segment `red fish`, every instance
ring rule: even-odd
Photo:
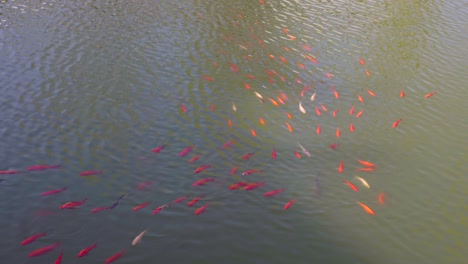
[[[316,105],[315,110],[317,115],[320,116],[321,115],[321,111],[320,110]]]
[[[301,157],[300,153],[296,151],[294,151],[294,156],[295,154],[296,158],[300,159]]]
[[[368,167],[366,168],[357,168],[356,170],[360,172],[371,172],[375,171],[375,167]]]
[[[333,86],[330,86],[330,88],[332,91],[336,99],[338,99],[339,98],[339,94],[338,93],[334,88]]]
[[[403,98],[405,97],[405,94],[403,90],[400,90],[400,97]]]
[[[246,78],[247,77],[251,79],[255,79],[255,76],[254,76],[250,74],[246,74]]]
[[[262,172],[262,170],[251,169],[249,170],[248,170],[242,173],[242,176],[245,176],[250,175],[254,173]]]
[[[322,133],[321,132],[321,128],[319,123],[316,130],[317,135],[318,134]]]
[[[237,166],[235,166],[231,168],[230,174],[232,175],[236,174],[237,170]]]
[[[236,142],[232,140],[227,142],[221,147],[224,149],[228,148],[234,144]]]
[[[350,182],[346,180],[343,180],[343,182],[344,182],[352,189],[356,192],[357,192],[359,191],[357,187],[355,185]]]
[[[186,106],[182,103],[180,107],[181,107],[181,111],[185,113],[187,112],[187,110]]]
[[[44,233],[39,233],[31,236],[27,238],[21,242],[21,246],[22,246],[32,243],[36,240],[41,237],[43,237],[47,235],[47,232],[42,232]]]
[[[247,153],[246,155],[242,156],[243,161],[244,160],[247,160],[251,158],[255,153]]]
[[[256,131],[253,129],[251,129],[251,132],[252,136],[256,137],[257,135]]]
[[[358,99],[361,103],[365,103],[364,102],[363,98],[359,95],[358,94]]]
[[[259,119],[261,124],[264,125],[265,125],[265,121],[261,116],[260,119]]]
[[[198,160],[200,157],[201,156],[197,155],[193,157],[187,162],[192,163]]]
[[[244,86],[247,90],[250,90],[251,88],[251,86],[247,83],[245,81]]]
[[[182,202],[188,198],[188,196],[185,196],[178,198],[171,202],[174,203],[178,203]]]
[[[163,209],[169,206],[170,205],[165,204],[165,205],[160,206],[153,210],[152,214],[155,215],[162,211]]]
[[[114,255],[106,259],[105,264],[109,264],[120,258],[126,251],[127,250],[123,250]]]
[[[332,115],[334,116],[332,117],[336,117],[338,112],[338,109],[334,110]]]
[[[361,56],[359,61],[361,65],[365,65],[365,62],[363,58]]]
[[[62,166],[58,165],[33,165],[35,166],[30,166],[26,168],[26,170],[31,171],[39,171],[43,170],[52,169],[60,168]]]
[[[336,136],[338,139],[341,135],[340,128],[337,128],[336,131]]]
[[[188,202],[187,206],[191,207],[192,206],[203,198],[204,198],[204,195],[197,197]]]
[[[28,257],[34,257],[43,255],[50,252],[55,249],[55,248],[59,246],[59,243],[57,242],[53,244],[48,246],[37,249],[29,253]]]
[[[79,257],[77,258],[80,258],[88,255],[89,252],[93,249],[97,247],[97,243],[96,243],[92,245],[87,247],[79,252],[77,256]]]
[[[100,170],[90,170],[88,171],[84,171],[79,174],[79,176],[90,176],[98,174],[102,174],[102,171]]]
[[[399,119],[393,123],[392,127],[395,128],[397,127],[402,120],[401,118]]]
[[[194,211],[194,214],[197,215],[198,215],[202,213],[206,210],[209,205],[209,203],[206,204],[199,208]]]
[[[311,51],[311,49],[307,44],[303,44],[302,47],[305,49],[303,50],[310,51]]]
[[[371,208],[364,204],[360,202],[357,203],[363,208],[365,212],[371,215],[375,215],[375,213]]]
[[[273,148],[271,156],[272,156],[272,159],[276,159],[277,155],[276,149],[274,148]]]
[[[191,146],[190,146],[182,150],[178,155],[180,157],[186,156],[189,152],[191,152],[194,147],[193,145]]]
[[[279,58],[283,64],[287,64],[287,60],[282,56],[279,56]]]
[[[368,89],[367,91],[369,95],[374,96],[376,96],[376,94],[372,91]]]
[[[363,110],[362,110],[356,114],[356,118],[358,118],[362,116],[363,112]]]
[[[432,92],[427,94],[424,96],[424,98],[428,98],[433,96],[434,95],[438,93],[436,92]]]
[[[291,200],[287,203],[285,204],[283,208],[284,210],[288,210],[292,205],[292,204],[296,202],[296,199],[292,199],[294,200]]]
[[[232,127],[233,123],[231,119],[228,119],[228,126],[231,127]]]
[[[292,119],[292,115],[288,112],[286,112],[286,116],[290,119]]]
[[[166,145],[161,145],[157,147],[152,150],[153,153],[159,153],[164,149]]]
[[[106,206],[102,206],[100,207],[99,207],[92,209],[93,210],[90,212],[95,213],[102,211],[107,210],[110,208]]]
[[[63,249],[57,258],[54,262],[54,264],[61,264],[63,257],[64,254]]]
[[[43,192],[42,194],[41,192],[41,196],[45,196],[57,194],[62,192],[68,189],[66,188],[68,187],[64,187],[60,189],[55,189]]]
[[[214,79],[212,77],[208,76],[202,76],[202,78],[208,81],[214,81]]]
[[[265,197],[274,196],[280,193],[284,192],[285,189],[276,189],[278,190],[274,190],[266,192],[264,194]]]
[[[351,132],[354,132],[355,129],[353,123],[350,123],[350,127],[349,128]]]
[[[325,105],[321,104],[320,105],[323,111],[328,111],[327,107]]]
[[[246,182],[239,182],[234,184],[233,184],[229,186],[229,190],[235,190],[241,188],[239,187],[244,187],[248,185],[250,185]]]
[[[352,115],[354,114],[355,109],[354,104],[350,109],[349,114]]]
[[[200,186],[206,184],[206,183],[215,181],[215,178],[204,178],[206,179],[202,179],[197,181],[192,184],[193,187],[198,186]]]
[[[381,205],[385,204],[386,196],[386,194],[384,193],[380,193],[378,196],[378,200]]]
[[[229,63],[232,71],[237,73],[239,70],[237,66],[238,65],[232,64],[234,63]]]
[[[87,198],[86,198],[81,201],[76,201],[68,202],[60,206],[60,209],[75,209],[83,204],[87,201]]]
[[[291,132],[292,134],[293,130],[293,129],[291,125],[287,122],[285,122],[286,125],[290,133]]]
[[[148,201],[148,202],[143,203],[134,207],[132,210],[133,211],[137,211],[142,209],[148,206],[151,202]]]
[[[362,160],[358,160],[359,163],[367,167],[375,167],[376,165],[368,161]]]
[[[318,61],[313,57],[309,55],[305,55],[305,58],[314,63],[314,64],[318,64]]]
[[[2,170],[4,171],[0,171],[0,175],[3,175],[16,174],[20,173],[20,171],[14,170]]]
[[[330,148],[334,150],[338,147],[338,144],[336,143],[332,144],[331,143]]]
[[[203,165],[199,167],[194,170],[194,173],[200,173],[209,168],[211,168],[211,165]]]
[[[344,161],[340,162],[338,169],[338,172],[341,173],[343,172],[344,168]]]
[[[244,187],[244,190],[248,191],[250,190],[254,190],[260,187],[260,186],[264,186],[266,184],[263,182],[256,182],[249,184]]]
[[[210,110],[213,111],[215,110],[215,105],[212,103],[210,106]]]

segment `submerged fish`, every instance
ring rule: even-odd
[[[88,253],[92,250],[97,247],[97,243],[94,244],[85,248],[78,253],[77,257],[80,258],[88,255]]]
[[[32,243],[39,238],[47,235],[47,233],[45,232],[41,233],[39,233],[31,236],[25,239],[21,242],[21,246],[22,246]]]
[[[311,155],[302,145],[298,143],[298,144],[302,151],[307,157],[311,157]]]
[[[43,255],[50,252],[54,249],[59,246],[59,242],[57,242],[53,244],[48,246],[37,249],[29,253],[31,254],[27,255],[30,257],[34,257]]]
[[[143,236],[145,235],[148,230],[148,229],[145,230],[140,233],[140,234],[135,237],[131,244],[133,245],[131,246],[134,246],[139,243],[142,239]]]
[[[359,180],[360,182],[361,180],[361,182],[365,187],[370,188],[370,185],[368,184],[366,180],[358,176],[355,176],[355,178]]]

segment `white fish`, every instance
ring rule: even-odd
[[[232,107],[232,109],[235,111],[237,111],[237,108],[235,104],[233,102]]]
[[[299,104],[299,110],[303,113],[304,113],[305,115],[306,111],[303,107],[300,101]]]
[[[132,242],[132,246],[133,246],[137,244],[141,241],[142,238],[148,230],[147,228],[146,230],[145,230],[135,237],[133,241]]]
[[[304,154],[309,157],[311,157],[311,155],[300,143],[299,146]]]
[[[310,100],[313,101],[314,101],[316,96],[316,92],[314,92],[311,97]]]
[[[360,180],[363,185],[368,188],[370,188],[370,186],[367,182],[367,181],[362,178],[358,176],[355,176],[356,179]]]
[[[255,91],[255,95],[260,99],[263,99],[263,97],[260,93],[256,92]]]

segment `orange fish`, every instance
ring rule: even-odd
[[[328,79],[332,79],[333,75],[332,74],[327,72],[326,75],[326,76]]]
[[[353,184],[350,182],[346,180],[343,180],[343,182],[344,182],[352,189],[356,192],[359,192],[358,188]]]
[[[365,103],[364,102],[363,98],[359,95],[358,94],[358,99],[361,103]]]
[[[361,65],[365,65],[365,62],[363,58],[361,56],[359,61]]]
[[[368,69],[366,69],[365,72],[366,75],[369,76],[370,76],[370,73]]]
[[[287,101],[288,100],[288,96],[283,92],[279,92],[279,96],[284,100]]]
[[[194,214],[197,215],[198,215],[202,213],[206,210],[209,205],[209,203],[206,204],[199,208],[194,211]]]
[[[121,257],[126,251],[127,250],[123,250],[114,255],[106,259],[105,264],[109,264],[115,261]]]
[[[193,187],[198,186],[205,185],[206,183],[215,181],[215,179],[213,178],[204,178],[206,179],[202,179],[197,181],[192,184]]]
[[[212,103],[210,106],[210,110],[213,111],[215,110],[215,105]]]
[[[289,47],[285,46],[281,47],[286,51],[290,51]]]
[[[256,137],[257,135],[256,131],[253,129],[251,129],[251,132],[252,136]]]
[[[317,135],[318,134],[322,133],[321,132],[321,128],[319,123],[316,130]]]
[[[279,104],[272,98],[268,98],[274,106],[279,106]]]
[[[328,111],[328,109],[326,108],[327,107],[322,104],[320,104],[321,107],[323,111]]]
[[[354,104],[350,109],[349,114],[352,115],[354,114],[355,109]]]
[[[339,138],[340,138],[341,135],[340,128],[337,128],[336,131],[336,137]]]
[[[202,76],[202,78],[208,81],[214,81],[214,79],[212,77],[208,76]]]
[[[291,200],[287,203],[284,205],[283,209],[285,210],[289,209],[292,205],[292,204],[296,202],[296,199],[292,199],[294,200]]]
[[[211,165],[207,164],[208,165],[203,165],[199,167],[194,170],[194,173],[200,173],[207,169],[211,168]]]
[[[314,64],[318,64],[318,61],[316,59],[309,55],[305,55],[305,58],[314,63]]]
[[[378,196],[378,200],[381,205],[385,204],[386,196],[386,194],[384,193],[380,193]]]
[[[303,50],[310,51],[311,51],[311,49],[308,45],[304,44],[301,46],[305,49]]]
[[[264,193],[264,196],[267,197],[274,196],[280,193],[284,192],[285,189],[279,189],[270,191]]]
[[[291,40],[295,40],[297,38],[295,36],[289,35],[288,36]]]
[[[279,60],[280,59],[282,63],[287,64],[287,60],[282,56],[279,56]]]
[[[343,172],[344,168],[344,161],[341,161],[338,168],[338,172],[341,173]]]
[[[192,163],[198,160],[200,157],[201,156],[197,155],[193,157],[187,162]]]
[[[197,197],[188,202],[187,206],[191,207],[192,206],[203,198],[204,198],[204,195]]]
[[[252,89],[251,88],[249,84],[248,83],[244,83],[245,88],[248,90]]]
[[[296,151],[294,151],[294,154],[299,160],[301,157],[300,153],[299,153]]]
[[[305,65],[301,63],[298,62],[296,63],[300,68],[305,69]]]
[[[278,95],[277,99],[278,101],[279,102],[284,105],[285,103]]]
[[[334,118],[335,117],[336,117],[339,110],[337,109],[335,109],[332,114]]]
[[[320,116],[321,115],[321,111],[320,110],[316,105],[315,110],[317,115]]]
[[[283,32],[286,34],[288,34],[289,30],[285,28],[283,28]]]
[[[427,98],[431,97],[437,93],[438,92],[432,92],[427,94],[423,97],[425,98]]]
[[[349,130],[352,132],[354,132],[355,129],[353,123],[350,123]]]
[[[255,79],[255,76],[254,76],[250,74],[246,74],[246,78],[247,77],[250,79]]]
[[[139,205],[138,205],[131,210],[133,211],[137,211],[142,209],[148,206],[151,202],[147,202],[143,203]]]
[[[243,160],[247,160],[251,158],[255,153],[254,152],[252,153],[248,153],[243,156],[242,157]]]
[[[356,114],[356,118],[357,118],[361,117],[363,113],[363,108],[361,111]]]
[[[362,172],[371,172],[375,171],[375,167],[368,167],[366,168],[358,168],[355,170]]]
[[[400,90],[400,97],[403,98],[405,97],[405,94],[403,90]]]
[[[287,122],[285,122],[286,125],[290,133],[291,132],[292,134],[293,130],[293,129],[291,125]]]
[[[236,190],[240,188],[240,187],[244,187],[248,185],[250,185],[246,182],[237,182],[239,183],[232,184],[229,186],[229,190]]]
[[[271,155],[272,157],[272,159],[276,159],[277,155],[276,149],[274,147]]]
[[[371,215],[375,215],[375,213],[371,208],[364,204],[360,202],[356,202],[364,209],[364,211],[367,213]]]
[[[376,165],[370,162],[363,160],[358,160],[359,163],[367,167],[375,167]]]
[[[232,140],[227,142],[221,147],[224,149],[231,147],[235,142],[236,141]]]
[[[265,121],[261,116],[260,118],[260,123],[263,125],[265,125]]]
[[[368,89],[367,91],[369,95],[374,96],[376,96],[376,94],[372,91]]]
[[[239,70],[237,66],[238,65],[232,64],[234,63],[229,63],[232,71],[237,73]]]
[[[275,56],[271,54],[268,54],[268,55],[271,59],[275,59]]]
[[[290,113],[286,112],[286,116],[290,119],[292,119],[292,115]]]
[[[233,124],[231,119],[228,119],[228,123],[227,121],[229,127],[232,127]]]
[[[87,198],[86,198],[81,201],[76,201],[68,202],[60,206],[60,209],[75,209],[83,204],[87,201]]]
[[[339,98],[339,94],[338,93],[334,88],[333,86],[330,86],[330,88],[332,91],[336,99],[338,99]]]
[[[242,176],[246,176],[250,175],[254,173],[258,173],[263,171],[262,170],[252,169],[246,171],[241,174]]]
[[[397,120],[393,123],[392,127],[395,128],[397,127],[402,120],[401,118]]]

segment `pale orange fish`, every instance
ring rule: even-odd
[[[232,126],[233,123],[231,119],[228,119],[228,123],[227,121],[229,127],[233,127]]]
[[[319,123],[316,130],[317,135],[318,134],[322,133],[321,132],[321,128]]]
[[[286,34],[290,33],[289,32],[289,30],[285,28],[283,28],[283,32]]]
[[[363,108],[361,111],[356,114],[356,118],[357,118],[361,117],[363,113]]]
[[[299,68],[305,69],[305,65],[301,63],[297,62],[296,65],[297,63],[298,67],[301,67]]]
[[[296,37],[291,35],[288,35],[288,37],[292,40],[296,40]]]
[[[371,215],[375,215],[375,212],[369,207],[363,203],[359,202],[357,202],[364,210],[367,213]]]
[[[436,92],[432,92],[427,94],[424,96],[424,98],[428,98],[433,96],[434,95],[438,93]]]
[[[260,118],[260,123],[263,125],[265,125],[265,121],[261,116]]]
[[[385,204],[386,196],[386,194],[384,193],[380,193],[378,196],[378,200],[381,205]]]
[[[344,161],[341,161],[338,168],[338,172],[341,173],[343,172],[344,168]]]
[[[288,96],[283,92],[279,92],[279,96],[284,100],[287,101],[288,100]]]
[[[365,72],[366,75],[369,76],[370,76],[370,73],[368,69],[366,69]]]
[[[367,167],[365,168],[358,168],[355,170],[362,172],[371,172],[375,171],[375,167]]]
[[[232,107],[233,111],[237,111],[237,108],[234,102],[232,105]]]
[[[316,97],[316,92],[315,92],[311,95],[310,100],[313,101],[314,101]]]
[[[359,163],[367,167],[376,167],[376,165],[368,161],[362,160],[358,160]]]
[[[333,86],[330,86],[330,88],[332,91],[336,99],[338,99],[339,98],[339,94],[338,93],[334,88]]]
[[[353,123],[350,123],[349,130],[352,132],[354,132],[355,129]]]
[[[286,116],[290,119],[292,119],[292,115],[290,113],[286,112]]]
[[[278,102],[284,105],[286,103],[278,96],[277,98]]]
[[[275,56],[271,54],[267,55],[272,59],[275,59]]]
[[[364,102],[363,98],[359,95],[358,94],[358,99],[361,103],[365,103]]]
[[[251,129],[251,132],[252,136],[256,137],[257,135],[256,131],[253,129]]]
[[[363,58],[361,56],[359,62],[361,63],[359,64],[365,65],[365,62]]]
[[[403,90],[400,90],[400,97],[403,98],[405,97],[405,94]]]
[[[316,105],[315,110],[317,115],[320,116],[321,115],[321,111],[320,110]]]
[[[368,95],[375,96],[377,95],[372,91],[368,89],[367,92],[370,94]]]
[[[286,51],[290,51],[289,47],[285,46],[281,47]]]
[[[337,128],[336,131],[336,136],[338,139],[341,135],[340,128]]]
[[[148,229],[145,230],[140,233],[140,234],[135,237],[131,244],[133,245],[131,246],[134,246],[139,243],[142,239],[144,235],[145,235],[148,230]]]
[[[256,92],[254,92],[256,96],[260,99],[263,99],[263,97],[260,93]]]
[[[291,132],[292,134],[293,130],[293,129],[291,125],[287,122],[285,122],[286,125],[290,133]]]
[[[268,98],[274,106],[279,106],[279,104],[272,98]]]
[[[325,105],[321,104],[320,105],[323,111],[328,111],[327,107]]]

